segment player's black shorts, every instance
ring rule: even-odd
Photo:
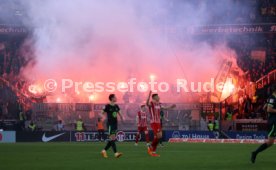
[[[276,137],[276,116],[272,116],[274,117],[270,117],[268,121],[268,137]]]
[[[108,131],[109,135],[113,135],[117,133],[117,128],[118,130],[117,125],[118,124],[110,124],[106,125],[108,126]]]

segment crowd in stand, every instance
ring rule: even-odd
[[[18,99],[18,95],[14,88],[20,91],[20,89],[24,88],[25,81],[19,76],[20,70],[26,63],[25,57],[22,56],[20,52],[20,47],[23,41],[23,39],[17,39],[13,40],[5,39],[5,36],[4,38],[0,43],[0,96],[1,94],[0,103],[1,107],[0,112],[1,117],[10,118],[18,117],[17,112],[22,109],[20,105],[23,103],[19,97]],[[9,114],[6,113],[5,110],[9,110]]]
[[[206,20],[204,21],[207,25],[218,24],[228,24],[261,23],[273,23],[276,18],[276,0],[226,0],[228,1],[216,0],[209,1],[203,0],[184,0],[186,1],[178,0],[174,0],[172,1],[168,1],[167,7],[174,11],[182,11],[180,10],[185,4],[189,3],[198,10],[207,9],[213,12],[205,14]],[[180,13],[172,13],[172,18],[176,17]]]
[[[251,82],[256,82],[256,81],[276,68],[276,36],[272,34],[260,35],[252,35],[247,34],[243,35],[237,35],[232,37],[228,42],[230,47],[235,50],[237,57],[237,64],[244,72],[245,79]],[[21,68],[27,64],[26,57],[21,55],[20,48],[25,38],[1,38],[0,43],[0,97],[0,119],[5,115],[6,117],[9,109],[16,108],[13,112],[16,113],[7,116],[18,117],[17,113],[22,110],[22,102],[18,93],[11,88],[14,87],[19,91],[26,88],[26,83],[19,75]],[[237,8],[239,11],[233,11],[233,6],[229,7],[228,11],[225,11],[225,15],[221,16],[215,15],[210,17],[211,24],[233,24],[250,22],[257,23],[275,23],[276,19],[273,6],[276,6],[276,0],[247,0],[243,1],[233,0],[236,4],[237,7],[244,6],[244,8]],[[253,98],[249,98],[243,93],[240,97],[240,107],[238,112],[242,112],[244,116],[241,118],[255,118],[260,116],[256,113],[262,112],[261,107],[265,100],[264,98],[260,98],[254,102]],[[264,57],[256,58],[252,57],[252,51],[256,50],[264,52]],[[219,7],[211,5],[217,3],[206,4],[210,10],[214,10]],[[178,3],[174,3],[170,7],[173,9],[178,7]],[[202,3],[206,3],[206,1],[202,0],[203,1],[198,0],[201,3],[194,3],[199,6]],[[250,7],[242,5],[241,4],[248,4]],[[9,84],[1,80],[2,79],[8,82]],[[229,111],[234,112],[234,110],[229,109]],[[1,13],[1,6],[0,8],[0,15]]]
[[[262,77],[268,74],[268,73],[276,68],[276,64],[275,60],[276,56],[266,56],[266,62],[262,62],[257,60],[251,59],[250,56],[246,56],[246,55],[244,56],[240,56],[242,57],[238,58],[238,63],[240,67],[241,68],[247,73],[246,76],[247,80],[254,82],[255,82],[261,78]]]
[[[242,35],[238,37],[233,41],[230,41],[230,46],[234,48],[237,54],[237,61],[238,65],[246,74],[247,81],[248,80],[252,82],[255,82],[262,77],[268,74],[268,73],[276,68],[276,39],[275,35]],[[259,51],[263,53],[263,56],[262,56],[258,58],[254,58],[251,53],[255,51]]]
[[[276,37],[272,34],[253,35],[244,34],[233,36],[228,40],[228,45],[236,52],[237,64],[244,73],[240,76],[238,76],[237,93],[235,101],[230,101],[225,113],[225,115],[232,115],[234,119],[266,119],[267,117],[266,113],[263,107],[269,94],[268,86],[265,86],[264,88],[253,90],[252,85],[265,76],[269,73],[276,69]],[[254,56],[254,51],[261,52],[256,56],[258,57]]]

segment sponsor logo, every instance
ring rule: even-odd
[[[128,141],[135,141],[136,136],[136,132],[127,132],[119,131],[119,133],[118,131],[116,135],[117,141],[121,142]]]
[[[237,134],[236,137],[236,139],[261,139],[259,140],[264,139],[266,139],[266,136],[264,135],[260,135],[254,134],[250,135],[242,134]]]
[[[184,131],[172,131],[172,134],[168,136],[171,136],[173,138],[201,138],[205,139],[214,138],[214,137],[213,133],[200,131],[196,132]]]
[[[95,141],[99,140],[97,138],[97,133],[95,132],[76,132],[74,135],[77,142],[87,142]]]
[[[42,139],[43,142],[48,142],[57,138],[60,136],[61,136],[66,133],[63,133],[49,137],[46,137],[46,133],[44,133]]]
[[[213,137],[208,134],[202,134],[192,133],[190,134],[184,134],[183,133],[182,138],[188,138],[203,139],[208,139]]]
[[[119,131],[118,133],[117,131],[116,137],[119,142],[123,142],[125,140],[125,136],[126,136],[124,132],[123,131]]]
[[[174,131],[172,135],[172,138],[181,138],[180,132],[178,131]]]

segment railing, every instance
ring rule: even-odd
[[[52,126],[59,120],[57,119],[63,120],[64,123],[70,125],[68,130],[70,130],[72,124],[80,117],[82,118],[85,124],[89,126],[88,130],[95,129],[97,128],[95,127],[98,116],[102,111],[102,109],[105,104],[81,103],[33,103],[32,107],[33,113],[33,119],[37,124],[45,130],[51,130]],[[200,125],[202,105],[203,104],[197,103],[192,104],[188,103],[177,103],[176,109],[167,111],[164,114],[164,122],[163,120],[164,129],[175,129],[196,130],[200,130]],[[119,124],[119,128],[124,129],[133,129],[137,127],[135,121],[137,112],[139,109],[139,103],[125,104],[123,103],[119,105],[124,116],[124,122]]]
[[[255,93],[255,92],[257,89],[261,89],[268,85],[269,85],[276,82],[276,69],[274,69],[274,70],[270,72],[266,75],[264,76],[254,83],[251,83],[246,86],[245,86],[243,90],[245,91],[248,96],[253,97]],[[239,93],[237,92],[234,93],[225,100],[226,101],[232,101],[231,99],[236,95]]]
[[[27,104],[31,104],[33,103],[31,99],[25,94],[23,92],[13,85],[8,81],[4,78],[0,76],[0,82],[1,82],[11,89],[20,100],[18,101],[22,103],[19,103],[24,105]]]
[[[276,82],[276,69],[275,69],[269,73],[261,78],[257,81],[256,82],[256,88],[259,89],[260,89],[266,86],[267,85],[271,84],[275,82]]]

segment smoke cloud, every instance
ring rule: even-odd
[[[123,0],[82,0],[78,1],[72,0],[37,0],[25,1],[23,5],[27,15],[24,23],[33,30],[31,37],[34,47],[35,62],[23,69],[22,74],[30,80],[55,79],[69,78],[76,81],[102,81],[106,82],[111,81],[117,82],[122,81],[127,81],[129,78],[134,77],[141,81],[148,81],[151,74],[156,76],[157,81],[165,81],[171,83],[176,83],[176,78],[184,78],[190,81],[208,81],[216,76],[222,59],[230,55],[235,56],[235,53],[227,47],[227,43],[222,40],[215,43],[210,43],[205,40],[199,40],[195,36],[187,34],[176,34],[169,32],[157,31],[164,28],[176,27],[187,28],[193,25],[205,25],[227,20],[231,21],[233,18],[223,18],[229,10],[234,13],[238,10],[246,9],[246,7],[231,0],[225,1],[218,0],[213,2],[212,6],[208,6],[204,1],[179,1],[175,0],[171,1],[161,0],[145,1]],[[164,94],[163,101],[171,101],[172,99],[170,94]],[[106,94],[100,94],[99,101],[106,101]],[[181,97],[176,100],[182,100]]]

